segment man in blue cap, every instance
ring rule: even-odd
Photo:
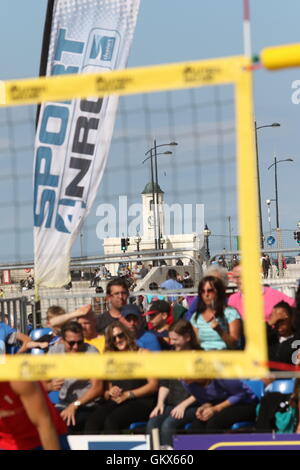
[[[137,306],[133,304],[128,304],[123,307],[121,311],[122,316],[124,317],[129,325],[129,329],[133,334],[139,347],[147,349],[151,351],[160,351],[161,349],[160,344],[155,334],[150,331],[146,330],[143,324],[143,320],[140,312]]]

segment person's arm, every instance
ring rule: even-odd
[[[102,396],[104,390],[103,381],[93,379],[89,382],[91,382],[91,387],[76,401],[80,401],[80,406],[82,406],[88,403],[98,397]],[[75,419],[76,411],[81,407],[74,406],[74,402],[69,405],[61,412],[61,416],[66,422],[67,426],[76,424],[76,417]]]
[[[229,332],[228,332],[222,328],[216,319],[214,319],[209,323],[212,328],[216,331],[228,347],[230,349],[235,349],[241,336],[241,320],[237,319],[236,319],[229,323]]]
[[[153,394],[157,391],[158,385],[158,380],[154,379],[147,379],[147,384],[144,385],[136,389],[131,390],[122,392],[122,395],[114,400],[115,402],[119,404],[127,400],[133,399],[135,398],[139,398]]]
[[[85,315],[90,312],[91,308],[92,308],[91,304],[87,304],[80,307],[74,311],[72,312],[61,315],[59,315],[50,319],[49,323],[51,327],[59,326],[72,320]]]
[[[40,438],[42,446],[44,450],[60,450],[59,440],[53,423],[42,391],[38,383],[34,382],[11,382],[10,384],[12,389],[19,397],[31,422],[36,428]]]
[[[192,395],[191,396],[181,402],[176,406],[172,409],[170,413],[172,417],[178,419],[182,419],[184,416],[185,410],[194,403],[196,402],[196,398]]]
[[[199,419],[202,421],[207,421],[211,418],[217,413],[221,412],[224,409],[228,407],[232,406],[232,403],[228,400],[226,400],[214,406],[208,406],[203,409],[200,416],[201,416]]]
[[[31,342],[31,338],[28,336],[22,333],[17,331],[16,335],[16,339],[22,343],[22,345],[18,351],[17,350],[17,354],[20,354],[26,352],[27,348],[27,343]]]
[[[158,416],[159,414],[163,414],[164,410],[165,402],[167,395],[168,397],[169,392],[169,388],[164,386],[160,386],[159,388],[158,395],[157,403],[155,407],[152,411],[149,417],[152,418]]]

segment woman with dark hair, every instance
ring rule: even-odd
[[[206,276],[199,282],[198,293],[199,299],[196,311],[191,318],[191,323],[199,337],[201,347],[205,350],[213,350],[234,349],[238,347],[241,336],[241,321],[239,313],[233,308],[226,306],[226,294],[223,282],[218,278],[211,276]]]
[[[132,422],[141,421],[146,421],[155,402],[155,396],[158,386],[158,381],[155,379],[133,379],[129,380],[115,380],[108,383],[107,389],[104,395],[106,402],[98,406],[90,416],[86,423],[85,434],[97,434],[103,431],[110,434],[120,433],[121,430],[126,429]],[[108,326],[106,333],[106,351],[113,352],[121,352],[138,351],[139,349],[130,331],[120,322],[116,321]]]
[[[160,441],[162,445],[172,446],[172,437],[178,429],[182,429],[185,424],[193,420],[197,406],[195,405],[196,399],[189,393],[185,390],[182,384],[179,380],[160,380],[160,384],[158,394],[158,400],[156,406],[152,411],[147,426],[147,433],[151,435],[151,431],[156,428],[160,428]],[[181,319],[170,327],[169,333],[170,341],[175,351],[200,350],[199,343],[191,324],[185,320]]]

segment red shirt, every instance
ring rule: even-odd
[[[28,450],[41,446],[41,442],[36,428],[29,419],[27,414],[19,397],[13,391],[8,382],[0,382],[0,449],[7,450]],[[49,411],[58,435],[62,435],[67,434],[67,428],[56,409],[50,401],[47,393],[40,383],[40,385]],[[14,414],[10,416],[2,416],[7,412],[13,412]]]

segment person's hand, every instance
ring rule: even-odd
[[[281,309],[274,308],[272,311],[271,316],[268,323],[269,323],[270,326],[274,326],[279,321],[286,320],[288,317],[287,313]]]
[[[123,392],[123,391],[120,387],[116,386],[113,386],[108,392],[112,400],[113,399],[120,397]]]
[[[218,321],[215,318],[215,316],[209,323],[210,327],[215,330],[220,326]]]
[[[48,390],[51,391],[59,391],[63,385],[64,383],[64,379],[54,379],[49,383],[49,387]]]
[[[178,419],[182,419],[184,416],[185,411],[186,407],[184,405],[180,404],[179,404],[171,410],[170,414],[173,418]]]
[[[72,425],[75,426],[76,422],[75,416],[77,409],[73,403],[72,403],[60,413],[60,415],[64,421],[65,421],[67,426],[68,426]]]
[[[208,421],[211,417],[212,419],[213,415],[218,411],[214,408],[216,407],[210,406],[212,407],[208,407],[203,410],[202,413],[201,421]]]
[[[206,403],[197,408],[195,415],[197,419],[202,420],[202,417],[204,410],[212,407],[212,404],[208,403]]]
[[[300,434],[300,424],[298,424],[297,429],[296,427],[295,433]]]
[[[122,392],[120,396],[116,397],[112,397],[111,400],[118,404],[120,404],[124,402],[130,398],[129,392],[127,391],[123,391],[125,392]]]
[[[149,417],[152,418],[157,416],[161,414],[163,414],[164,410],[164,404],[158,404],[152,411]]]
[[[86,315],[91,311],[92,307],[92,305],[90,304],[86,304],[79,307],[79,308],[74,311],[74,315],[76,312],[76,316],[82,316]]]

